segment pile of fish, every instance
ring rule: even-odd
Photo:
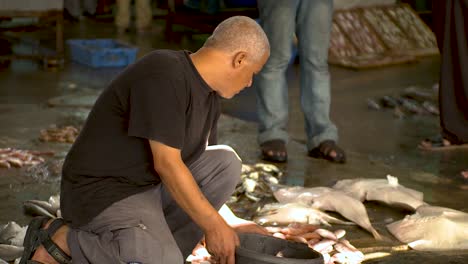
[[[25,166],[37,165],[46,161],[40,156],[47,155],[53,155],[53,152],[42,152],[38,151],[22,150],[11,148],[0,148],[0,168],[8,168],[15,167],[19,168]]]
[[[15,261],[15,263],[18,263],[24,249],[23,246],[23,241],[26,234],[27,226],[23,227],[14,222],[8,222],[7,224],[0,226],[0,264],[7,263],[11,261]]]
[[[371,224],[365,207],[362,201],[377,201],[392,206],[402,207],[413,211],[420,206],[424,205],[422,193],[405,187],[399,184],[397,178],[387,174],[387,179],[349,179],[338,181],[332,188],[324,187],[315,187],[307,188],[296,186],[293,187],[276,185],[275,189],[274,196],[279,203],[267,204],[260,209],[254,219],[255,222],[262,225],[268,224],[281,225],[292,222],[329,225],[329,223],[344,224],[350,224],[326,214],[324,211],[331,211],[336,212],[369,232],[378,240],[383,239]]]
[[[345,230],[339,229],[334,231],[330,231],[311,224],[292,223],[285,227],[266,227],[269,233],[276,237],[297,242],[306,244],[311,248],[324,256],[325,264],[341,263],[354,264],[361,263],[364,259],[364,254],[357,249],[347,240],[344,237],[346,233]],[[193,264],[212,263],[210,260],[210,255],[202,244],[199,244],[194,250],[192,254],[187,260]]]
[[[40,135],[39,139],[42,141],[47,142],[73,143],[78,135],[79,131],[76,127],[72,126],[68,126],[58,127],[55,125],[51,125],[48,129],[44,129],[40,131]]]
[[[398,178],[388,175],[386,179],[367,179],[361,178],[340,180],[332,188],[324,187],[317,187],[307,188],[296,186],[274,186],[274,196],[279,203],[266,204],[258,212],[254,221],[262,225],[284,225],[295,222],[320,225],[341,224],[352,224],[330,216],[322,211],[334,211],[368,231],[377,239],[382,239],[370,222],[363,201],[376,201],[392,207],[402,208],[414,213],[407,216],[402,220],[387,225],[387,229],[399,240],[415,250],[468,249],[468,213],[457,211],[452,209],[428,205],[423,199],[423,193],[406,187],[399,184]]]
[[[433,115],[438,116],[439,114],[437,88],[429,89],[424,89],[412,86],[405,89],[401,95],[397,96],[393,96],[387,95],[377,99],[367,99],[367,104],[370,109],[376,110],[391,109],[395,117],[401,118],[413,115]]]
[[[241,176],[241,180],[231,197],[230,202],[235,202],[243,196],[252,201],[257,202],[266,197],[273,197],[272,192],[269,185],[275,185],[279,183],[279,179],[282,175],[282,172],[275,166],[271,164],[258,163],[252,166],[244,164],[242,166]]]
[[[60,204],[60,196],[58,195],[53,195],[47,200],[49,201],[33,200],[28,200],[24,202],[23,203],[23,208],[25,213],[34,216],[46,216],[52,218],[54,218],[61,217]]]

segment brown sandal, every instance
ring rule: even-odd
[[[309,157],[325,159],[326,160],[337,163],[345,163],[346,161],[346,156],[344,151],[339,147],[336,144],[333,140],[325,140],[317,147],[314,148],[308,152]],[[336,153],[336,155],[332,155],[332,151]]]
[[[287,161],[287,151],[285,142],[282,140],[277,139],[273,140],[267,141],[261,144],[260,146],[262,153],[262,159],[268,161],[281,163]]]

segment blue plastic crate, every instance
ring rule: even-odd
[[[91,39],[87,40],[79,39],[66,40],[70,50],[71,59],[76,62],[96,68],[103,67],[123,67],[133,63],[136,59],[138,48],[124,44],[112,39]]]

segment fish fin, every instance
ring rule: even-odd
[[[370,231],[375,239],[381,241],[384,239],[382,237],[373,227]]]
[[[417,248],[422,245],[426,244],[430,241],[427,240],[422,239],[418,240],[408,243],[408,246],[413,249]]]
[[[387,178],[389,185],[395,187],[399,185],[398,180],[398,178],[389,174],[388,173]]]

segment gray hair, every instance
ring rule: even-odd
[[[231,53],[239,51],[244,51],[252,55],[253,61],[259,61],[267,51],[269,53],[270,47],[268,39],[265,33],[259,24],[254,20],[245,16],[233,16],[220,23],[215,29],[210,37],[205,42],[204,47],[218,49]]]

